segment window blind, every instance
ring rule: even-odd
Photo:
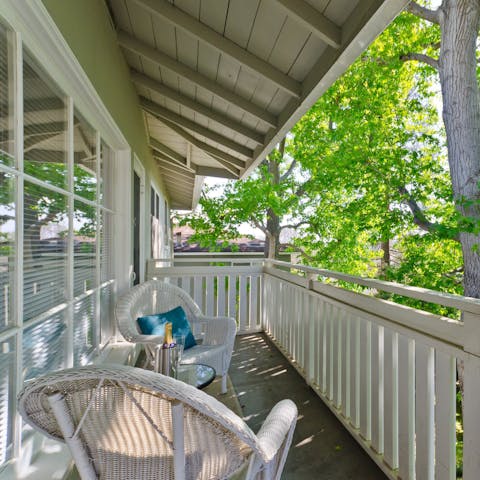
[[[24,380],[34,378],[51,371],[60,369],[66,366],[66,334],[67,330],[66,321],[66,308],[44,320],[30,327],[25,329],[23,337],[23,364]]]
[[[73,317],[74,325],[73,329],[74,341],[74,366],[84,365],[88,363],[89,357],[95,347],[94,342],[95,303],[95,297],[94,293],[87,294],[74,304],[74,313]]]
[[[24,320],[30,319],[66,301],[67,297],[67,241],[68,223],[67,200],[66,196],[29,182],[25,182],[24,189],[24,250],[23,254],[24,266]]]

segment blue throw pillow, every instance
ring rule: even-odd
[[[185,336],[185,344],[184,349],[190,348],[196,345],[195,339],[192,333],[190,325],[186,316],[185,312],[181,306],[179,306],[167,312],[140,317],[137,320],[141,333],[149,335],[164,335],[165,331],[165,322],[172,322],[172,336]]]

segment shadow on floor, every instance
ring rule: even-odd
[[[244,419],[254,432],[258,431],[268,413],[275,403],[285,398],[290,398],[295,402],[299,410],[299,417],[293,441],[282,478],[286,480],[326,480],[341,479],[370,480],[383,480],[387,478],[325,405],[264,334],[237,336],[234,354],[229,372],[242,409]]]

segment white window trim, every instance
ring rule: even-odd
[[[134,170],[140,179],[140,208],[139,219],[140,223],[139,228],[139,244],[140,248],[139,257],[139,269],[140,267],[139,276],[139,282],[142,283],[145,278],[145,265],[146,261],[145,254],[145,246],[146,216],[145,193],[146,175],[144,166],[141,163],[136,155],[134,155]]]

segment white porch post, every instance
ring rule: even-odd
[[[480,420],[479,409],[480,387],[480,315],[468,312],[464,312],[465,344],[465,350],[467,353],[464,364],[464,387],[463,420],[464,432],[463,439],[464,443],[463,458],[463,478],[466,480],[472,480],[480,478]]]

